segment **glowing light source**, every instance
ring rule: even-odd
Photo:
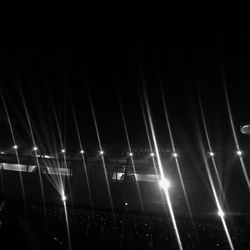
[[[224,212],[220,209],[218,212],[218,217],[219,215],[222,219],[225,215]]]
[[[131,152],[129,152],[129,156],[133,156],[133,153]]]
[[[99,153],[101,154],[99,155],[104,155],[104,151],[102,150],[101,149]]]
[[[84,150],[80,150],[80,154],[84,154]]]
[[[237,150],[236,152],[238,156],[239,154],[239,156],[243,154],[244,153],[240,150]]]
[[[14,144],[13,149],[18,149],[18,147],[19,146],[15,145]]]
[[[159,186],[165,190],[168,190],[170,186],[170,181],[165,178],[162,178],[159,183]]]
[[[129,205],[127,204],[129,203],[125,202],[125,206]]]
[[[173,157],[177,158],[178,156],[178,155],[175,151],[173,154]]]
[[[214,152],[209,152],[210,157],[211,156],[214,156],[215,155]]]
[[[33,151],[37,151],[38,149],[38,147],[34,146],[33,149]]]
[[[152,151],[150,154],[151,157],[154,157],[155,155]]]
[[[68,198],[64,195],[66,194],[62,194],[61,198],[64,203],[67,199]]]
[[[65,153],[66,151],[67,150],[63,149],[62,148],[61,153]]]

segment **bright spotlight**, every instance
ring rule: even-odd
[[[168,179],[167,181],[167,179],[163,177],[160,181],[159,184],[159,186],[165,190],[168,190],[170,186],[170,183]]]
[[[125,206],[129,205],[127,204],[129,203],[125,202]]]
[[[80,150],[80,154],[84,154],[84,150]]]
[[[18,147],[19,146],[15,145],[14,144],[13,149],[18,149]]]
[[[218,217],[219,215],[222,219],[225,215],[224,212],[220,209],[218,212]]]
[[[101,149],[99,153],[101,154],[99,155],[104,155],[104,151],[102,150]]]
[[[129,152],[129,156],[133,156],[133,153],[131,152]]]
[[[215,155],[214,152],[209,152],[210,157],[211,156],[214,156]]]
[[[62,194],[61,198],[64,203],[67,199],[68,198],[64,195],[66,194]]]
[[[150,154],[151,157],[154,157],[155,155],[152,151]]]
[[[243,154],[244,153],[240,150],[237,150],[236,154],[237,152],[237,156],[238,154],[239,156]]]
[[[38,147],[34,146],[33,149],[33,151],[37,151],[38,149]]]
[[[66,151],[67,150],[63,149],[62,148],[61,153],[65,153]]]
[[[177,158],[178,156],[178,155],[175,151],[173,154],[173,157]]]

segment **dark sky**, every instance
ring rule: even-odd
[[[59,146],[59,138],[53,110],[54,107],[65,146],[74,150],[79,147],[70,102],[72,100],[84,146],[97,147],[98,143],[86,89],[87,84],[92,97],[102,143],[111,147],[126,147],[126,140],[118,100],[118,92],[121,98],[132,148],[148,147],[146,133],[141,110],[138,91],[144,79],[147,88],[157,135],[160,143],[164,147],[168,147],[170,143],[161,98],[160,84],[162,84],[174,138],[180,150],[187,150],[199,145],[197,132],[204,136],[199,107],[198,92],[200,92],[208,128],[213,146],[218,148],[234,144],[227,112],[223,82],[227,85],[234,120],[239,138],[244,145],[248,145],[249,137],[239,134],[239,124],[249,120],[249,93],[246,88],[248,84],[248,64],[249,20],[244,8],[227,11],[220,8],[197,12],[179,11],[179,9],[159,9],[136,12],[113,11],[71,8],[62,10],[52,9],[25,11],[10,9],[1,11],[1,66],[0,73],[1,89],[9,111],[17,141],[24,141],[28,148],[32,143],[21,97],[22,92],[26,103],[35,137],[35,141],[47,148],[47,144],[56,141]],[[11,138],[4,108],[1,103],[1,139],[11,142]]]

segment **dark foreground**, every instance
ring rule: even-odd
[[[78,208],[67,207],[70,236],[71,249],[178,249],[178,246],[172,224],[168,215],[153,215],[124,211],[112,211],[101,209]],[[2,223],[0,231],[0,249],[6,250],[25,249],[46,249],[61,250],[70,249],[64,210],[63,206],[55,205],[46,206],[46,212],[41,204],[36,204],[32,203],[28,205],[26,213],[20,209],[21,205],[17,203],[13,203],[9,202],[0,213]],[[197,218],[192,222],[188,217],[177,218],[177,224],[183,248],[184,249],[230,249],[227,238],[219,218],[215,216],[212,218]],[[227,222],[231,238],[235,249],[250,249],[250,238],[249,225],[246,218],[240,219],[234,218]]]

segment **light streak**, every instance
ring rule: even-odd
[[[157,142],[154,129],[151,113],[150,109],[147,95],[145,85],[143,85],[143,90],[146,108],[148,116],[149,123],[153,141],[154,146],[157,160],[158,165],[160,173],[161,179],[164,179],[165,177],[161,160]],[[171,219],[174,229],[178,245],[180,250],[182,250],[183,249],[177,226],[173,210],[172,206],[171,201],[168,190],[164,190],[165,192],[164,191],[167,200],[167,204],[170,212]]]

